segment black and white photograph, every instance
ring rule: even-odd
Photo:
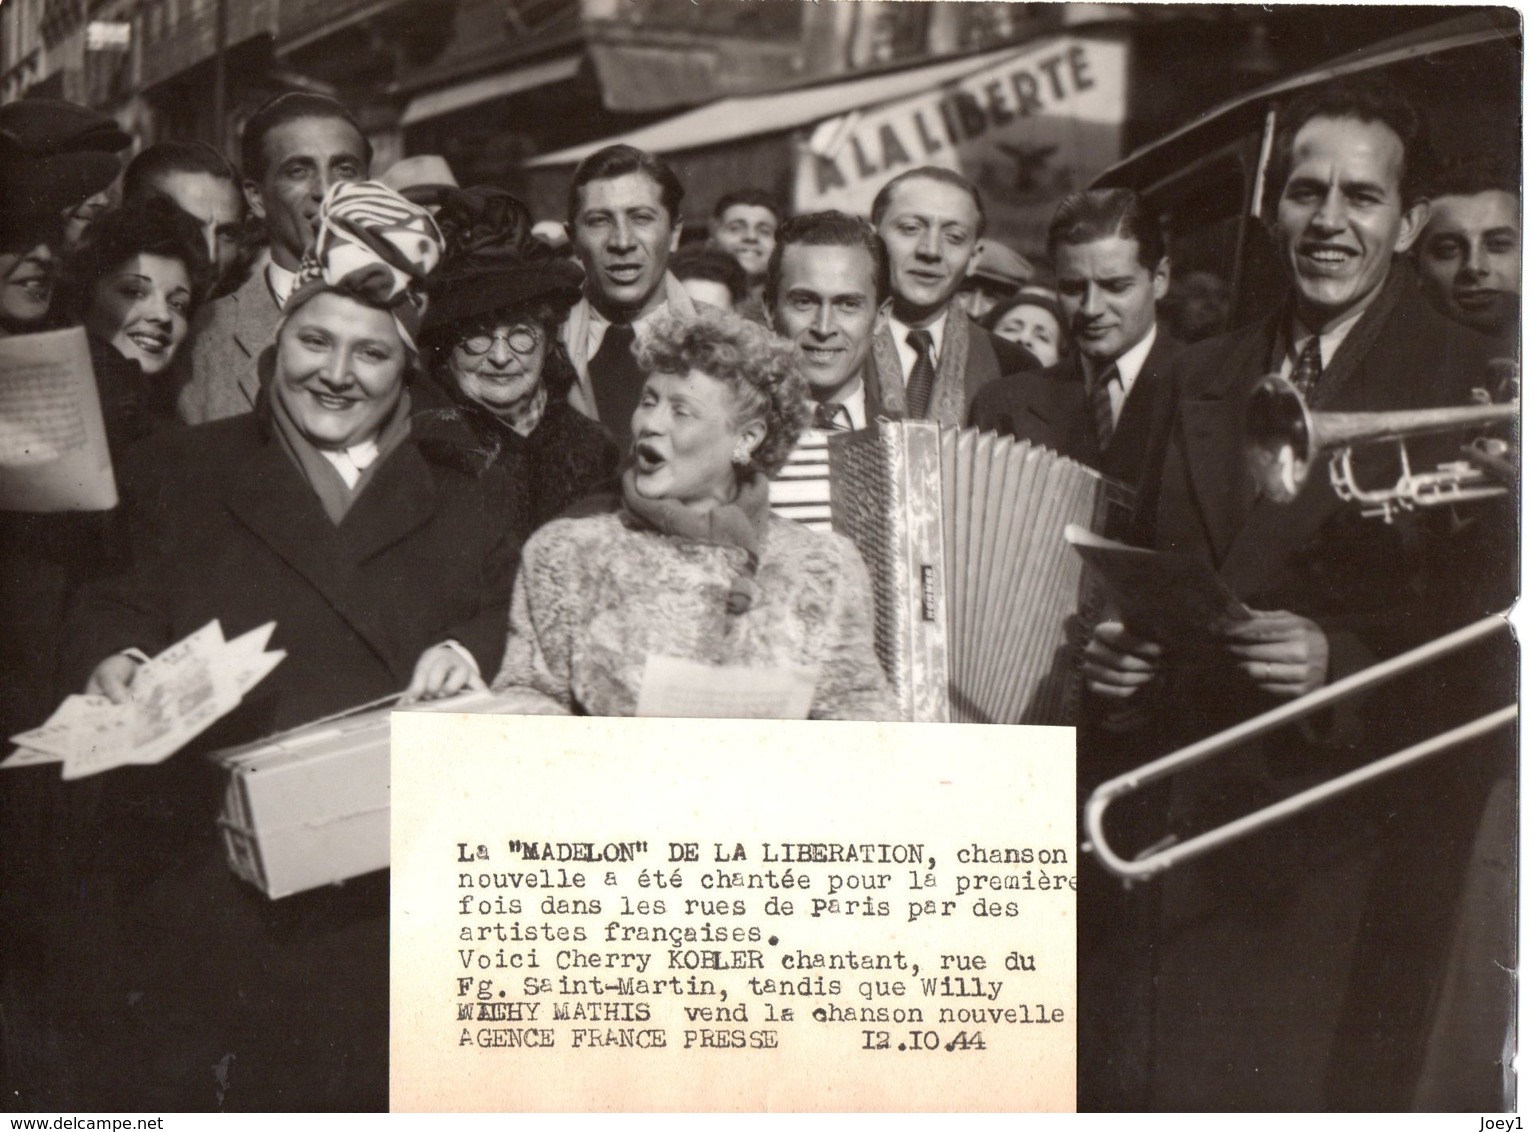
[[[957,0],[0,0],[0,1108],[22,1114],[165,1114],[389,1111],[408,1069],[419,1108],[483,1111],[445,1084],[503,1061],[537,1091],[492,1090],[506,1110],[1023,1111],[1074,1101],[1078,1113],[1516,1113],[1520,500],[1523,10],[1490,6],[1027,3]],[[391,722],[410,712],[410,774],[435,813],[391,794]],[[401,959],[404,878],[440,919]],[[498,786],[454,815],[456,759]],[[1031,796],[1038,759],[1057,757],[1074,740],[1074,774]],[[1029,932],[1045,918],[1076,939],[1074,971]],[[1075,1080],[1019,1084],[1026,1068],[1075,1062]]]

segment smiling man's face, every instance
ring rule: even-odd
[[[1391,267],[1393,254],[1410,248],[1422,224],[1424,208],[1404,206],[1400,185],[1406,154],[1400,137],[1382,122],[1320,117],[1307,121],[1295,135],[1290,171],[1277,205],[1277,229],[1285,263],[1295,289],[1300,317],[1314,332],[1326,331],[1364,308],[1377,295]]]
[[[959,186],[921,176],[913,176],[896,186],[877,229],[889,252],[895,316],[907,325],[925,326],[935,320],[962,286],[977,254],[982,216],[969,192]]]
[[[840,401],[856,388],[868,357],[879,310],[874,259],[866,247],[801,245],[783,247],[772,314],[776,331],[795,344],[812,397],[820,402]]]

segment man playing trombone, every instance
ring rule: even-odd
[[[1263,199],[1291,289],[1280,309],[1262,324],[1193,346],[1176,362],[1137,505],[1133,541],[1201,559],[1216,571],[1252,614],[1212,626],[1205,648],[1176,650],[1113,620],[1096,626],[1085,660],[1085,681],[1107,725],[1141,728],[1149,755],[1222,729],[1510,604],[1512,533],[1483,518],[1409,511],[1388,522],[1363,517],[1316,474],[1288,505],[1261,498],[1245,464],[1244,421],[1249,391],[1268,373],[1285,376],[1312,412],[1427,409],[1468,403],[1486,379],[1491,343],[1431,309],[1404,258],[1425,221],[1421,167],[1426,146],[1416,111],[1378,79],[1351,79],[1304,92],[1281,115]],[[1412,873],[1431,915],[1435,891],[1451,903],[1474,816],[1475,799],[1456,807],[1421,795],[1438,780],[1417,771],[1396,784],[1384,817],[1380,797],[1328,807],[1160,880],[1148,943],[1157,955],[1149,1043],[1155,1052],[1144,1094],[1117,1101],[1159,1108],[1307,1109],[1412,1107],[1442,949],[1422,945],[1435,925],[1404,923],[1405,907],[1391,907]],[[1169,829],[1294,789],[1375,751],[1410,720],[1448,700],[1445,682],[1473,698],[1498,679],[1470,680],[1461,670],[1294,726],[1169,790]],[[1394,451],[1354,453],[1354,472],[1368,482],[1395,474]],[[1429,827],[1403,831],[1398,819],[1409,811],[1428,815]],[[1416,446],[1428,451],[1458,443],[1436,436]]]

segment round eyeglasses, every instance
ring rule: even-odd
[[[497,339],[503,340],[514,354],[526,356],[535,352],[544,339],[538,331],[528,327],[518,326],[505,333],[483,329],[475,330],[459,341],[458,348],[468,355],[481,356],[488,353]]]

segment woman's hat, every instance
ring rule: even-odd
[[[28,98],[0,105],[0,201],[4,202],[0,227],[8,236],[58,214],[110,186],[121,169],[116,153],[131,144],[132,139],[114,120],[81,106],[58,99]]]
[[[581,297],[582,271],[532,235],[532,216],[526,206],[513,194],[488,185],[448,191],[437,216],[448,244],[443,264],[428,283],[431,305],[424,331],[430,335],[505,308],[541,301],[551,303],[558,317]]]
[[[300,263],[294,288],[283,308],[285,318],[320,292],[334,291],[391,311],[405,343],[413,352],[427,304],[426,278],[443,256],[443,235],[429,212],[376,182],[341,182],[331,187],[321,204],[316,242]]]

